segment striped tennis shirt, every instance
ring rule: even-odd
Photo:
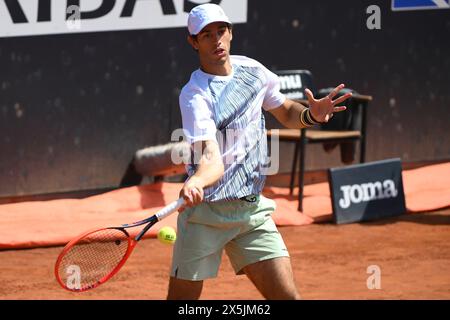
[[[279,81],[277,76],[255,60],[242,56],[231,55],[232,73],[227,76],[219,76],[205,73],[200,68],[193,72],[189,81],[183,88],[179,98],[184,134],[189,143],[210,140],[216,141],[219,145],[225,170],[222,178],[213,185],[204,189],[204,201],[209,202],[238,199],[249,195],[260,194],[263,188],[265,180],[264,167],[268,165],[267,146],[267,139],[265,133],[265,121],[262,109],[269,110],[279,107],[286,99],[280,91]],[[186,165],[187,174],[191,177],[195,172],[197,165],[193,162]]]

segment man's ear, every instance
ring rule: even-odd
[[[187,39],[189,43],[194,49],[194,50],[198,50],[198,48],[196,44],[196,42],[192,36],[190,34],[189,36],[188,34]]]
[[[232,41],[233,37],[233,35],[232,28],[229,29],[230,35],[230,41]]]

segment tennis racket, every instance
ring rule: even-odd
[[[58,282],[63,288],[73,292],[83,292],[96,287],[112,278],[121,268],[129,257],[136,245],[144,235],[154,224],[168,216],[180,208],[184,203],[184,199],[181,198],[171,203],[147,219],[129,224],[124,224],[117,227],[110,227],[92,230],[84,233],[75,238],[68,243],[58,257],[55,266],[55,275]],[[133,238],[125,229],[135,227],[146,224],[144,228]]]

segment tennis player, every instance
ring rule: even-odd
[[[192,146],[193,162],[187,166],[188,178],[179,194],[187,203],[177,220],[178,238],[174,247],[168,295],[168,299],[181,299],[192,300],[200,297],[204,280],[217,276],[224,248],[237,275],[245,274],[266,299],[299,299],[287,248],[271,217],[275,209],[275,202],[260,195],[264,185],[267,154],[264,118],[262,108],[272,114],[286,127],[299,129],[330,120],[334,112],[346,110],[344,106],[334,106],[350,97],[350,93],[335,100],[332,100],[345,85],[340,85],[326,98],[316,100],[310,90],[305,91],[310,104],[309,109],[301,104],[285,98],[280,92],[278,77],[257,61],[243,56],[229,55],[233,36],[231,22],[220,6],[213,4],[203,4],[193,8],[188,17],[188,42],[198,54],[200,67],[192,73],[190,80],[183,88],[179,98],[184,134]]]

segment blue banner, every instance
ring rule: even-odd
[[[449,0],[392,0],[392,11],[414,10],[435,9],[449,9],[450,7]]]

